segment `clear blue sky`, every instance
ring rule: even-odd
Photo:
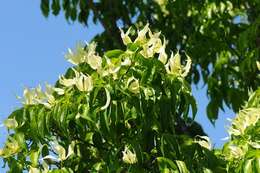
[[[39,5],[40,1],[2,1],[0,7],[0,58],[1,62],[0,75],[0,120],[1,122],[14,110],[20,106],[20,103],[16,96],[22,96],[23,87],[34,87],[45,82],[53,84],[61,73],[62,75],[70,65],[64,58],[64,54],[68,48],[74,47],[78,41],[89,41],[96,34],[102,32],[103,28],[90,23],[88,28],[84,27],[78,23],[69,24],[64,18],[62,14],[57,17],[51,16],[47,19],[42,16]],[[199,88],[199,93],[193,85],[193,92],[198,102],[199,111],[196,119],[202,123],[205,131],[210,137],[216,146],[220,146],[224,143],[220,139],[227,136],[225,126],[227,123],[226,118],[235,116],[232,111],[221,112],[219,120],[216,123],[215,129],[207,119],[205,113],[207,101],[206,92],[206,88],[203,89]],[[0,127],[0,147],[5,139],[5,131],[3,127]]]

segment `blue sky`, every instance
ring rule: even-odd
[[[69,24],[64,18],[62,14],[57,17],[51,16],[47,19],[42,16],[39,5],[40,1],[2,1],[0,8],[0,19],[1,23],[0,32],[0,57],[1,63],[0,74],[0,120],[1,122],[13,111],[21,105],[15,96],[21,96],[24,87],[33,87],[46,82],[53,84],[61,73],[62,75],[70,65],[63,57],[68,48],[74,47],[77,42],[82,41],[89,41],[94,35],[103,31],[101,26],[89,23],[89,28],[84,27],[78,23]],[[207,119],[205,113],[207,101],[206,92],[206,88],[201,89],[201,84],[198,92],[195,86],[192,87],[194,95],[197,99],[199,108],[197,120],[202,123],[205,131],[210,137],[216,146],[220,146],[224,143],[220,139],[227,136],[225,126],[227,123],[226,118],[235,116],[232,111],[221,112],[219,120],[216,123],[215,129]],[[5,131],[3,127],[0,127],[0,147],[5,139]]]

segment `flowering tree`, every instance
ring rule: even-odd
[[[178,126],[182,120],[190,126],[196,114],[196,102],[191,93],[190,85],[185,79],[191,69],[191,58],[186,54],[186,64],[182,64],[180,52],[173,53],[169,56],[166,52],[166,39],[161,37],[160,32],[153,33],[146,24],[142,30],[138,30],[136,39],[131,34],[134,29],[130,28],[125,32],[121,29],[121,37],[125,47],[121,50],[117,49],[104,52],[102,56],[95,52],[96,44],[92,43],[88,45],[78,45],[75,50],[70,50],[65,58],[75,66],[67,70],[65,75],[60,76],[55,86],[46,85],[44,91],[41,86],[24,90],[23,107],[13,112],[4,123],[10,132],[3,149],[0,150],[0,155],[10,168],[9,172],[19,173],[26,170],[31,173],[64,172],[161,172],[195,173],[200,172],[259,172],[260,167],[259,145],[260,91],[254,92],[248,102],[233,121],[230,130],[230,140],[224,147],[222,151],[212,148],[209,138],[200,134],[190,135],[178,131]]]
[[[190,75],[186,79],[189,83],[198,84],[199,81],[207,86],[207,94],[209,101],[207,108],[207,115],[212,124],[217,120],[219,109],[223,110],[225,106],[237,113],[249,96],[248,90],[256,90],[260,83],[260,78],[254,74],[259,73],[257,69],[256,62],[259,58],[260,50],[260,0],[243,1],[233,0],[132,0],[51,0],[41,0],[41,8],[44,15],[48,16],[51,11],[53,15],[57,15],[63,10],[65,18],[70,22],[78,21],[87,27],[90,20],[103,26],[104,30],[103,32],[95,36],[94,40],[98,43],[98,51],[115,49],[116,48],[123,48],[124,44],[121,40],[118,26],[122,27],[126,29],[133,25],[137,26],[142,28],[148,21],[153,31],[161,31],[168,40],[168,45],[166,51],[169,55],[170,49],[174,50],[177,49],[184,50],[191,56],[193,61]]]

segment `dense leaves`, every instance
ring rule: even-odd
[[[260,89],[249,93],[250,97],[231,123],[229,131],[229,140],[224,146],[222,150],[213,148],[209,139],[198,124],[193,121],[197,111],[196,102],[191,93],[190,85],[185,79],[189,74],[191,67],[191,59],[186,53],[186,63],[182,60],[180,52],[173,53],[169,56],[166,52],[166,39],[160,35],[160,32],[152,32],[148,24],[136,33],[135,40],[130,27],[126,32],[121,30],[122,41],[126,48],[102,52],[102,56],[95,51],[97,46],[94,42],[87,45],[77,45],[75,50],[69,49],[66,59],[74,65],[65,74],[60,76],[54,87],[46,83],[44,90],[41,86],[34,88],[28,88],[24,90],[23,106],[12,113],[4,123],[9,132],[5,145],[0,151],[0,155],[8,166],[11,173],[18,173],[26,171],[33,173],[46,173],[99,172],[126,172],[141,173],[146,172],[207,173],[214,172],[219,173],[232,172],[260,172],[260,166]],[[208,111],[213,118],[212,110],[217,111],[214,101]],[[255,62],[259,68],[259,61]]]
[[[192,75],[187,80],[196,84],[202,80],[207,84],[208,94],[210,100],[207,109],[207,117],[214,123],[218,116],[219,108],[223,109],[225,105],[237,112],[248,97],[248,90],[251,89],[255,90],[259,85],[259,78],[254,73],[258,73],[255,63],[259,56],[260,40],[260,0],[241,1],[213,0],[215,1],[203,0],[144,0],[133,1],[125,0],[101,0],[97,1],[73,0],[54,0],[50,1],[42,0],[42,11],[45,16],[51,11],[56,15],[61,10],[60,6],[62,5],[65,16],[68,21],[78,21],[86,26],[88,21],[92,19],[95,23],[99,22],[104,28],[104,32],[98,35],[94,38],[98,43],[99,50],[106,50],[118,48],[123,46],[121,39],[120,41],[118,26],[126,28],[134,24],[137,28],[142,27],[148,22],[153,30],[161,31],[168,40],[168,46],[172,49],[178,49],[185,50],[193,59]]]
[[[8,165],[11,172],[17,173],[26,170],[33,172],[156,172],[174,171],[181,172],[200,172],[206,170],[221,169],[221,164],[217,164],[219,159],[215,156],[208,138],[198,134],[188,135],[185,129],[177,130],[181,122],[188,128],[196,113],[196,103],[191,93],[190,85],[183,78],[188,74],[191,64],[191,60],[187,55],[187,63],[182,66],[179,51],[169,57],[165,52],[165,46],[160,37],[160,33],[152,33],[147,24],[138,34],[135,40],[127,39],[126,50],[113,50],[105,52],[102,58],[95,52],[96,44],[92,43],[86,47],[79,44],[75,50],[69,50],[66,58],[76,66],[69,69],[66,74],[61,76],[54,87],[46,84],[44,91],[39,85],[37,88],[25,89],[23,102],[24,106],[11,114],[5,122],[5,126],[11,130],[4,148],[0,150],[0,154]],[[129,35],[122,32],[123,40]]]

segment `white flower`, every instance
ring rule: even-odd
[[[36,88],[29,89],[27,88],[24,89],[24,100],[22,103],[26,105],[30,105],[41,104],[45,105],[47,108],[51,108],[52,106],[55,102],[55,98],[53,95],[54,92],[56,92],[60,95],[62,95],[64,94],[64,90],[60,88],[56,88],[46,83],[45,90],[45,92],[43,92],[41,87],[40,85]]]
[[[97,45],[96,42],[92,42],[89,44],[88,45],[86,49],[86,53],[87,57],[90,57],[96,54],[96,49]]]
[[[258,61],[256,61],[257,69],[260,70],[260,62]]]
[[[239,147],[235,145],[232,145],[228,146],[228,147],[230,151],[230,155],[231,153],[232,157],[237,158],[237,159],[242,157],[244,154],[243,150]]]
[[[151,46],[151,50],[152,49],[154,53],[159,53],[160,50],[163,45],[162,46],[162,42],[160,38],[161,32],[158,32],[154,34],[149,30],[149,36],[150,38],[147,43],[150,48]],[[163,44],[166,44],[166,40],[164,38],[165,43]]]
[[[123,62],[122,61],[121,66],[127,66],[131,65],[131,60],[129,58],[125,58]]]
[[[76,76],[75,79],[75,84],[77,88],[81,91],[85,91],[90,92],[93,88],[93,84],[91,76],[87,76],[82,73],[78,73],[75,69],[74,71]]]
[[[97,52],[95,52],[97,44],[95,42],[91,42],[87,47],[85,51],[84,46],[83,48],[82,44],[78,44],[75,51],[74,52],[70,49],[69,48],[68,53],[65,57],[68,61],[75,65],[86,62],[87,63],[95,70],[100,68],[102,63],[102,58],[95,53]]]
[[[13,118],[9,118],[4,121],[4,125],[9,129],[15,129],[18,125],[17,121]]]
[[[96,50],[97,44],[95,42],[91,42],[88,46],[86,50],[86,53],[84,57],[84,62],[86,62],[90,65],[92,69],[96,70],[101,68],[102,64],[102,59],[101,57],[97,55]]]
[[[145,44],[141,47],[143,47],[143,50],[140,51],[140,53],[143,57],[148,58],[152,58],[154,54],[154,52],[151,46],[150,48],[148,44]]]
[[[53,88],[54,91],[59,95],[64,95],[65,92],[64,89],[58,88]]]
[[[131,28],[131,26],[127,31],[125,34],[124,31],[121,29],[120,29],[122,41],[123,41],[124,45],[126,45],[130,43],[132,43],[132,41],[130,37],[128,36],[130,32]]]
[[[62,160],[56,157],[51,155],[46,155],[48,156],[42,157],[44,158],[40,159],[46,163],[47,162],[48,163],[52,163],[59,162]]]
[[[186,54],[187,58],[187,61],[185,67],[183,69],[182,77],[186,77],[188,74],[191,68],[191,66],[192,62],[190,57]]]
[[[70,87],[74,85],[75,85],[75,79],[74,78],[72,79],[67,79],[63,76],[59,76],[59,82],[62,86],[63,85],[67,87]]]
[[[45,95],[50,95],[54,93],[55,92],[57,92],[58,95],[63,95],[64,93],[64,89],[54,87],[47,83],[45,83],[45,87],[46,91],[45,90]]]
[[[91,55],[93,56],[88,56],[87,58],[87,62],[91,67],[92,69],[96,70],[100,68],[101,68],[102,62],[102,58],[100,56],[96,55]]]
[[[149,29],[149,24],[146,24],[142,30],[138,32],[138,35],[134,42],[135,43],[141,43],[141,44],[145,42],[146,42],[146,36],[147,32],[151,29]]]
[[[130,77],[127,82],[127,83],[128,88],[132,93],[137,94],[140,92],[140,88],[138,79],[134,78],[135,77]]]
[[[254,142],[250,141],[249,143],[252,147],[256,149],[260,149],[260,141],[256,141]]]
[[[29,88],[25,88],[23,92],[24,100],[22,103],[26,105],[32,105],[37,103],[35,99],[36,95],[35,89],[30,90]]]
[[[160,47],[159,52],[159,58],[158,56],[159,61],[161,61],[164,65],[167,61],[168,57],[165,51],[166,45],[166,41],[164,38],[164,42],[162,46]]]
[[[83,62],[84,60],[82,54],[84,51],[84,49],[82,45],[80,44],[79,43],[76,47],[76,51],[74,52],[70,49],[68,49],[68,54],[65,55],[65,58],[71,63],[75,65],[77,65]]]
[[[186,77],[191,67],[191,59],[190,57],[186,55],[187,57],[187,62],[184,68],[181,64],[181,58],[179,52],[179,50],[173,57],[173,53],[172,53],[170,58],[167,64],[165,65],[167,73],[169,74],[173,74],[183,76],[181,77]]]
[[[145,88],[144,91],[146,101],[147,100],[151,99],[155,101],[156,97],[155,99],[155,92],[153,88]]]
[[[117,77],[117,72],[120,70],[121,66],[120,62],[119,64],[115,64],[112,62],[111,61],[109,58],[105,57],[107,66],[106,67],[106,68],[99,71],[99,73],[100,73],[102,77],[109,75],[112,75],[114,80],[117,79],[118,75]]]
[[[172,53],[168,62],[166,65],[166,69],[167,73],[172,74],[181,74],[182,69],[181,64],[181,58],[179,52],[177,52],[174,56],[173,53]]]
[[[197,135],[194,142],[199,144],[201,146],[208,149],[209,150],[211,150],[212,146],[210,139],[206,136],[201,136]]]
[[[56,162],[57,162],[65,160],[69,157],[74,154],[75,141],[72,141],[70,145],[69,146],[68,151],[66,156],[66,151],[64,147],[58,144],[58,142],[51,142],[51,145],[54,150],[58,155],[58,158],[55,157],[50,155],[46,156],[44,156],[46,157],[42,159],[45,159],[43,160],[50,159]]]
[[[133,164],[137,163],[137,158],[135,153],[130,150],[129,149],[126,145],[124,151],[122,151],[123,155],[123,158],[122,158],[125,163],[129,164]]]
[[[228,131],[230,135],[239,136],[239,135],[243,135],[245,132],[246,128],[252,125],[254,125],[259,121],[260,117],[260,109],[258,108],[248,108],[246,109],[240,110],[237,116],[232,120],[232,124],[229,130]]]

